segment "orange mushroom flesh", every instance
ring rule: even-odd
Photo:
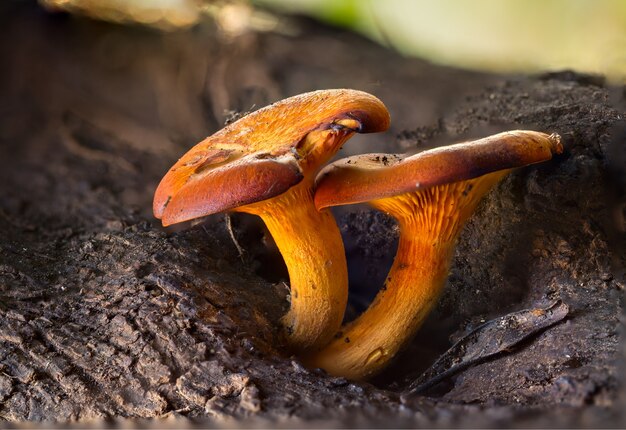
[[[347,301],[347,271],[343,243],[334,219],[328,210],[317,211],[313,202],[313,186],[316,173],[355,132],[363,133],[385,131],[389,124],[389,114],[382,102],[370,94],[353,90],[322,90],[288,98],[250,114],[224,128],[195,146],[178,161],[163,178],[155,194],[153,208],[155,216],[161,219],[164,226],[227,210],[250,213],[260,216],[266,224],[283,257],[289,272],[291,288],[290,310],[283,318],[289,344],[297,352],[326,344],[341,325]]]
[[[367,379],[383,369],[393,357],[411,338],[435,304],[446,282],[455,243],[461,229],[483,196],[502,178],[514,168],[550,159],[554,153],[563,152],[559,136],[529,131],[515,131],[500,134],[476,141],[426,151],[410,157],[379,154],[362,155],[340,160],[330,165],[320,175],[314,201],[319,208],[352,203],[367,202],[375,208],[388,213],[399,223],[400,235],[397,253],[383,288],[366,311],[357,319],[343,327],[329,344],[320,350],[303,358],[310,367],[321,367],[331,374],[357,380]]]

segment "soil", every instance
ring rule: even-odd
[[[289,18],[298,34],[250,33],[226,39],[210,21],[175,34],[44,13],[33,3],[12,1],[0,5],[0,95],[0,418],[11,422],[142,419],[156,418],[207,423],[241,423],[322,426],[624,426],[626,398],[620,388],[626,352],[620,337],[624,323],[623,305],[626,223],[626,90],[605,83],[602,77],[563,72],[532,76],[506,76],[444,67],[404,57],[353,34],[299,18]],[[295,357],[286,356],[277,321],[287,308],[286,270],[262,225],[254,217],[232,216],[232,233],[245,252],[240,256],[222,214],[178,228],[163,229],[151,214],[152,194],[162,175],[187,149],[222,126],[231,111],[249,111],[285,97],[312,89],[347,87],[373,92],[389,106],[393,126],[388,133],[353,138],[341,153],[415,151],[510,129],[525,128],[562,134],[565,151],[553,161],[515,171],[486,197],[460,237],[448,284],[438,306],[415,339],[386,372],[369,383],[356,383],[304,368]],[[454,375],[419,396],[401,396],[402,389],[464,335],[486,321],[520,310],[544,306],[558,299],[570,307],[567,318],[506,351]],[[363,309],[381,284],[394,255],[398,232],[392,219],[364,207],[349,207],[335,212],[346,243],[351,282],[350,318]]]

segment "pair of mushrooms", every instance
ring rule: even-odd
[[[530,131],[506,132],[475,141],[425,151],[412,156],[383,154],[358,155],[334,162],[320,172],[321,168],[354,133],[380,132],[389,128],[389,112],[380,100],[365,92],[344,89],[316,91],[288,98],[252,113],[229,125],[192,148],[165,175],[156,192],[153,206],[154,214],[166,226],[226,210],[250,213],[261,217],[272,235],[286,263],[290,277],[291,307],[282,320],[290,346],[308,366],[322,368],[332,374],[353,379],[365,379],[379,372],[411,338],[435,303],[445,283],[456,238],[482,197],[513,168],[547,160],[562,150],[559,136]],[[348,296],[347,267],[341,234],[328,207],[363,202],[392,215],[400,226],[400,237],[396,256],[384,286],[368,309],[355,320],[341,327]]]

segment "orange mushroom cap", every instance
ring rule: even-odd
[[[544,133],[528,131],[508,131],[471,142],[451,145],[421,152],[412,156],[391,154],[363,154],[339,160],[323,169],[318,175],[315,199],[317,209],[331,206],[361,203],[401,194],[423,188],[475,178],[490,172],[519,167],[551,159],[553,153],[561,153],[563,149],[560,138],[557,134],[548,135]]]
[[[385,131],[389,125],[389,115],[383,103],[375,97],[362,91],[343,89],[315,91],[282,100],[252,113],[227,126],[195,146],[176,163],[163,178],[156,191],[153,204],[154,217],[161,218],[164,226],[257,202],[279,195],[302,180],[309,164],[315,164],[314,170],[339,148],[323,146],[341,143],[346,139],[322,139],[311,148],[305,137],[313,132],[328,130],[346,134]]]

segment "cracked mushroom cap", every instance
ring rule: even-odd
[[[178,160],[161,181],[156,191],[153,203],[154,216],[162,220],[164,226],[223,211],[268,199],[283,193],[308,175],[314,174],[322,163],[328,160],[354,132],[363,133],[385,131],[389,125],[389,114],[383,103],[375,97],[362,91],[343,89],[310,92],[282,100],[252,113],[227,126],[199,143]]]
[[[411,156],[390,154],[366,154],[354,156],[339,160],[324,168],[318,176],[315,197],[315,204],[318,209],[333,206],[367,202],[438,185],[476,178],[488,173],[506,169],[516,168],[550,159],[554,153],[560,154],[563,150],[559,135],[517,130],[501,133],[471,142],[457,144],[425,151]]]

